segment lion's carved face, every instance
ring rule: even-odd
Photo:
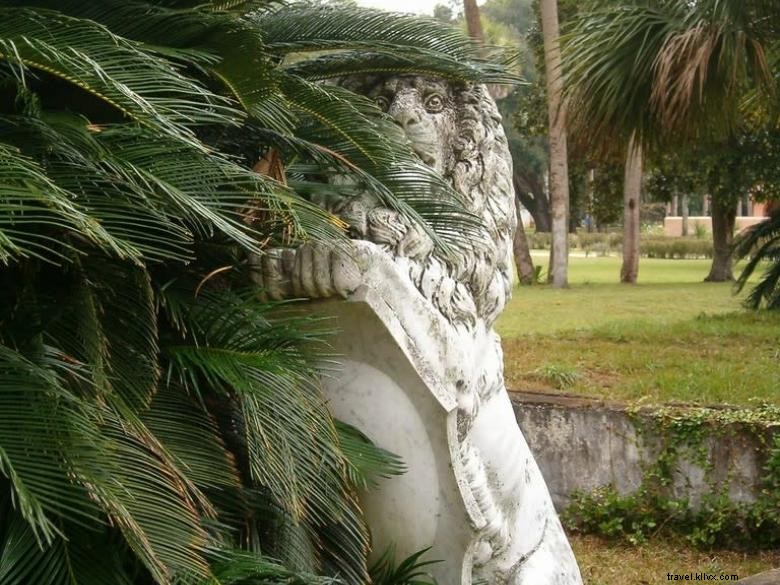
[[[398,77],[385,80],[373,88],[368,95],[403,128],[415,151],[426,164],[442,174],[451,163],[448,159],[451,155],[449,147],[453,142],[457,133],[457,114],[451,85],[441,80],[418,76],[413,77]]]

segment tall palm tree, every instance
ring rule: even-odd
[[[550,203],[552,219],[551,264],[549,277],[554,287],[559,288],[568,286],[568,270],[569,186],[567,140],[567,107],[563,101],[563,84],[557,0],[541,0],[540,4],[544,47],[548,102],[550,159]]]
[[[643,173],[643,158],[641,145],[632,139],[627,149],[624,178],[624,206],[623,225],[624,229],[623,242],[623,262],[621,268],[621,282],[632,284],[637,282],[639,265],[640,227],[640,201]]]
[[[619,3],[597,1],[594,9],[581,15],[569,35],[564,58],[572,125],[598,145],[627,144],[633,135],[649,151],[663,147],[687,148],[691,144],[730,134],[744,119],[742,106],[747,98],[753,100],[753,108],[773,94],[775,81],[770,54],[772,45],[778,38],[778,13],[773,3],[766,0],[704,0],[696,2],[669,0],[651,3],[638,0],[627,0]],[[735,224],[730,201],[713,201],[713,232],[715,253],[708,281],[731,279],[731,235]]]
[[[7,584],[118,584],[298,583],[366,583],[369,537],[354,493],[384,475],[401,471],[397,459],[370,444],[358,431],[330,419],[318,389],[318,366],[326,324],[297,316],[292,306],[262,304],[250,286],[248,255],[313,239],[337,243],[345,237],[343,224],[308,201],[310,193],[338,190],[327,177],[346,174],[427,230],[444,249],[481,229],[453,198],[429,199],[430,191],[447,194],[447,185],[416,159],[402,135],[371,101],[317,80],[367,72],[429,72],[464,81],[501,81],[502,70],[479,61],[467,37],[433,22],[353,8],[334,9],[261,2],[106,0],[102,2],[6,1],[0,9],[0,582]],[[253,163],[273,157],[282,162],[273,173],[252,172]]]

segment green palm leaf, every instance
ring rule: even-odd
[[[647,3],[638,0],[618,5],[603,4],[580,15],[564,39],[563,66],[572,124],[597,142],[610,142],[617,131],[626,141],[635,130],[646,144],[655,144],[661,139],[687,138],[704,129],[711,134],[733,129],[737,121],[741,102],[749,90],[757,88],[762,96],[773,95],[774,83],[768,59],[770,44],[776,38],[770,33],[777,28],[777,12],[762,0],[747,2],[712,0],[692,3],[678,2]]]
[[[150,408],[142,414],[142,419],[149,430],[175,458],[183,472],[201,489],[240,489],[241,479],[234,456],[228,451],[217,422],[211,414],[191,396],[187,394],[175,384],[169,383],[156,394]]]
[[[68,477],[74,472],[73,461],[68,459],[81,437],[95,432],[94,424],[85,413],[77,398],[65,389],[55,370],[74,373],[51,348],[43,348],[42,365],[34,363],[9,347],[0,346],[0,411],[4,421],[0,428],[0,474],[9,479],[12,491],[12,501],[38,541],[50,543],[60,534],[58,518],[67,518],[76,522],[94,522],[97,518],[98,509],[87,497],[86,489],[71,482]]]
[[[369,537],[355,492],[402,468],[398,459],[370,444],[356,429],[333,425],[317,382],[327,323],[300,316],[293,307],[259,303],[249,286],[250,253],[311,240],[337,246],[345,241],[344,224],[312,202],[325,190],[347,196],[367,193],[421,225],[446,249],[447,241],[481,233],[478,221],[467,214],[447,184],[417,159],[400,130],[373,103],[338,86],[315,83],[322,78],[371,71],[428,73],[469,80],[504,79],[503,68],[472,59],[477,51],[466,36],[433,23],[356,9],[333,10],[273,1],[107,0],[103,2],[8,0],[0,10],[0,354],[0,579],[5,583],[147,583],[193,585],[224,583],[336,583],[312,574],[337,575],[343,583],[366,584]],[[247,168],[271,148],[281,152],[285,171],[268,178]]]
[[[251,17],[259,26],[268,49],[275,53],[289,53],[330,50],[359,49],[375,49],[379,47],[415,47],[464,59],[476,58],[477,49],[468,35],[457,29],[443,26],[433,19],[416,17],[408,14],[389,13],[381,10],[356,7],[312,6],[300,2],[273,10],[259,11]]]
[[[57,185],[36,162],[22,155],[13,147],[0,142],[0,263],[7,264],[14,260],[30,257],[56,262],[66,255],[69,245],[56,236],[62,232],[77,235],[97,245],[105,247],[121,255],[131,255],[131,250],[115,239],[77,203],[72,200],[71,194]]]
[[[233,421],[235,440],[240,446],[249,476],[254,484],[268,489],[273,498],[290,515],[290,522],[309,526],[311,537],[318,538],[322,567],[332,567],[350,583],[361,583],[365,577],[365,559],[368,543],[359,508],[346,480],[346,466],[339,454],[338,438],[318,388],[309,356],[310,347],[321,335],[309,318],[292,317],[271,319],[268,312],[273,305],[265,305],[230,294],[202,291],[186,318],[189,324],[186,328],[198,345],[166,345],[163,349],[172,369],[169,376],[202,395],[206,388],[223,389],[223,400],[231,400],[236,405],[230,416]]]
[[[336,427],[341,448],[348,465],[347,473],[351,483],[357,490],[367,490],[377,487],[380,480],[405,473],[406,467],[400,457],[373,444],[364,434],[354,427],[341,421],[336,421]]]
[[[210,123],[234,124],[241,114],[229,106],[225,100],[178,71],[170,62],[143,51],[140,45],[135,45],[113,34],[107,29],[92,21],[69,17],[51,9],[0,8],[0,58],[12,66],[22,87],[32,83],[34,73],[52,75],[86,92],[92,97],[110,105],[119,112],[158,132],[198,145],[189,126]]]
[[[739,258],[748,260],[743,268],[736,284],[737,291],[742,291],[756,272],[765,264],[765,268],[758,283],[753,286],[746,300],[746,304],[750,307],[756,309],[764,306],[770,309],[780,309],[780,211],[775,211],[769,218],[745,231],[737,240],[735,246],[735,255]]]
[[[132,585],[132,581],[124,566],[120,554],[122,547],[103,529],[85,529],[70,525],[64,528],[69,540],[58,538],[52,543],[42,546],[28,524],[8,503],[0,502],[0,515],[4,520],[4,527],[0,531],[0,582],[9,585],[27,585],[31,583],[38,585],[98,585],[108,583],[119,585]]]

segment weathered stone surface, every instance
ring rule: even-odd
[[[766,572],[740,580],[739,582],[744,585],[780,585],[780,569],[777,569]]]
[[[300,295],[320,300],[313,310],[333,316],[341,332],[333,342],[342,362],[323,383],[334,414],[359,428],[378,444],[401,455],[410,466],[406,475],[386,482],[379,491],[364,495],[364,502],[377,552],[393,543],[400,557],[433,545],[429,558],[444,560],[431,569],[442,584],[580,585],[579,571],[538,468],[519,429],[503,381],[503,359],[499,338],[491,327],[511,294],[512,238],[515,222],[511,161],[497,108],[484,87],[450,84],[441,80],[421,77],[398,77],[353,81],[356,88],[375,99],[406,132],[421,159],[442,174],[463,197],[470,211],[482,218],[488,237],[454,256],[439,253],[421,230],[367,195],[339,201],[329,207],[347,221],[354,240],[350,251],[315,246],[274,252],[256,260],[257,281],[273,299]]]
[[[571,494],[577,491],[589,492],[599,487],[611,485],[621,494],[629,494],[640,486],[645,470],[656,461],[663,444],[662,437],[653,432],[653,422],[648,412],[628,413],[624,404],[571,396],[512,392],[511,396],[518,422],[536,458],[557,508],[562,511],[568,505]],[[773,443],[769,437],[764,441],[733,423],[730,428],[723,428],[707,437],[702,444],[703,451],[692,452],[682,449],[668,492],[669,497],[687,499],[695,509],[707,494],[718,493],[724,488],[733,503],[754,502],[761,489],[761,479],[766,457],[766,444]],[[637,420],[643,420],[644,432],[637,426]],[[702,467],[702,453],[709,469]],[[766,433],[780,433],[779,427]]]

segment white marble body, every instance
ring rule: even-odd
[[[482,88],[453,89],[443,82],[424,78],[397,78],[379,83],[389,113],[406,129],[424,161],[446,175],[474,204],[471,212],[483,215],[490,237],[483,247],[455,261],[437,257],[426,237],[394,212],[376,207],[358,211],[364,223],[349,251],[309,245],[293,250],[274,250],[257,260],[257,280],[271,298],[307,297],[320,300],[311,307],[319,314],[332,314],[340,331],[332,343],[342,357],[340,367],[323,382],[333,415],[359,428],[379,445],[403,457],[409,469],[405,475],[387,481],[362,498],[377,552],[393,544],[400,558],[430,546],[429,558],[443,561],[430,569],[441,585],[582,585],[579,571],[541,475],[516,422],[503,379],[503,359],[499,337],[491,328],[511,292],[511,237],[515,219],[514,198],[511,192],[511,162],[495,106]],[[466,126],[474,147],[465,151],[482,151],[475,181],[457,168],[465,149],[447,149]],[[458,119],[456,106],[424,112],[419,108],[431,100],[424,93],[432,85],[446,103],[469,103],[471,120]]]

